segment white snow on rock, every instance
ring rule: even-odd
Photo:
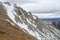
[[[35,15],[33,15],[33,18],[36,20],[37,19]]]
[[[26,29],[27,30],[28,30],[27,25],[23,23],[24,24],[18,23],[16,23],[14,14],[18,16],[14,11],[14,9],[13,5],[9,6],[5,4],[2,4],[5,6],[5,10],[6,9],[8,14],[7,14],[11,19],[11,20],[22,28]],[[19,16],[21,20],[22,21],[21,17]],[[14,12],[14,13],[13,14],[13,12]]]
[[[11,19],[11,20],[15,22],[15,17],[13,13],[14,9],[13,5],[9,6],[8,5],[3,3],[3,5],[4,5],[7,12],[7,14]]]
[[[36,26],[33,22],[32,24],[30,20],[26,19],[28,23],[32,25],[33,27],[37,27],[37,24]]]
[[[13,22],[17,24],[19,26],[20,26],[21,29],[25,29],[27,31],[32,35],[35,37],[35,34],[32,30],[28,29],[28,25],[27,25],[24,23],[19,23],[21,22],[16,23],[14,13],[17,17],[18,16],[14,10],[14,8],[11,4],[11,6],[9,6],[5,4],[2,4],[5,6],[5,10],[6,9],[8,14],[7,14]],[[29,23],[34,26],[37,26],[33,24],[27,19],[28,23]],[[20,20],[23,21],[21,17],[19,15]]]
[[[24,31],[24,30],[27,31],[27,33],[28,33],[38,39],[38,40],[54,40],[54,39],[58,40],[59,38],[58,37],[60,37],[59,35],[60,35],[60,33],[59,33],[60,31],[58,31],[52,27],[51,25],[47,25],[47,23],[46,22],[43,22],[41,24],[43,23],[43,25],[40,25],[39,22],[35,23],[35,21],[33,19],[35,19],[36,20],[37,18],[35,16],[32,16],[33,18],[31,18],[28,16],[28,17],[25,17],[26,15],[22,14],[22,16],[21,15],[19,15],[15,12],[15,7],[12,5],[5,4],[3,3],[3,5],[7,12],[7,14],[9,17],[16,24]],[[15,18],[16,16],[19,18],[20,21],[22,21],[20,22],[18,21],[17,23]],[[20,10],[21,11],[21,13],[23,13],[23,11],[22,10]],[[6,21],[11,22],[9,20]],[[10,24],[15,25],[13,23]],[[28,26],[29,23],[30,27]],[[26,21],[26,23],[23,22]],[[30,14],[28,14],[29,16]],[[25,20],[23,20],[24,18]],[[40,28],[42,29],[40,30]],[[24,16],[22,17],[22,16]],[[29,17],[29,19],[28,18]],[[26,23],[28,23],[26,24]],[[53,37],[55,37],[53,38]],[[22,22],[22,23],[21,23]],[[39,25],[38,24],[39,24]],[[52,37],[51,37],[52,36]],[[58,36],[58,37],[57,36]],[[56,38],[55,38],[56,37]]]

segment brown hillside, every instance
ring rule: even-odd
[[[4,21],[0,19],[0,40],[37,40],[31,36],[28,35],[21,30],[18,30],[13,27],[9,22],[5,21]]]
[[[0,5],[0,40],[36,40],[36,39],[22,31],[21,29],[20,31],[20,28],[15,29],[17,28],[14,28],[19,26],[14,25],[16,26],[12,26],[8,21],[5,20],[8,19],[11,21],[7,15],[5,14],[7,14],[6,10],[5,10],[3,5],[1,3]],[[18,29],[19,29],[19,30],[18,31]]]

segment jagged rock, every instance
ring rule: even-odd
[[[11,19],[8,17],[8,15],[7,15],[7,11],[4,9],[4,7],[2,3],[0,4],[0,40],[36,40],[36,38],[34,38],[33,36],[27,34],[20,29],[19,26],[16,25],[16,24],[14,24],[14,22],[12,23]],[[7,4],[6,2],[5,4]],[[7,20],[7,19],[9,19]],[[8,21],[8,20],[10,20]],[[18,21],[20,21],[18,20]],[[16,20],[17,21],[17,20]],[[9,22],[10,21],[10,22]],[[12,24],[13,24],[13,25]]]
[[[52,23],[56,28],[60,30],[60,22],[52,22]]]
[[[10,38],[13,35],[13,37],[12,40],[16,40],[14,38],[22,38],[22,39],[19,39],[19,40],[36,40],[37,39],[37,40],[60,40],[60,30],[56,29],[52,24],[51,22],[43,21],[38,19],[38,17],[34,16],[31,13],[27,12],[20,7],[19,7],[16,5],[14,6],[14,5],[8,5],[4,3],[0,3],[0,18],[1,20],[0,20],[1,22],[0,25],[1,25],[1,27],[3,27],[4,32],[8,33],[6,35],[9,34]],[[1,30],[2,28],[0,28]],[[16,35],[17,37],[15,37]],[[2,24],[4,24],[2,25]],[[6,25],[4,26],[4,25]],[[23,32],[21,33],[21,32]],[[25,37],[27,37],[25,38]],[[34,37],[36,37],[34,38]],[[35,39],[35,38],[37,38]],[[3,20],[3,21],[2,21]],[[6,26],[6,27],[5,26]],[[22,30],[22,31],[21,31]],[[18,35],[18,36],[17,35]],[[28,36],[29,35],[29,36]],[[17,39],[18,40],[18,39]]]

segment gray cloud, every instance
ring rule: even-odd
[[[23,4],[21,6],[28,11],[35,12],[44,12],[42,13],[47,12],[56,12],[60,11],[60,0],[40,0],[39,2],[39,0],[35,3],[31,3]]]
[[[19,5],[23,8],[28,11],[34,12],[38,13],[36,12],[40,13],[39,12],[45,13],[43,12],[56,12],[60,11],[60,0],[0,0],[1,1],[9,1],[11,3]]]
[[[27,3],[33,3],[37,1],[38,0],[5,0],[7,1],[14,4],[19,4],[19,5]]]

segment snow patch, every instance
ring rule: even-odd
[[[35,27],[36,28],[38,26],[36,25],[33,23],[32,23],[27,19],[26,19],[28,23]]]
[[[28,27],[25,23],[17,23],[20,27],[20,28],[24,29],[28,31],[29,30]]]
[[[33,14],[33,17],[36,21],[36,18]]]
[[[13,5],[10,6],[3,3],[3,5],[4,5],[7,12],[7,15],[10,17],[13,22],[15,22],[15,17],[13,13],[14,12],[14,8]]]

